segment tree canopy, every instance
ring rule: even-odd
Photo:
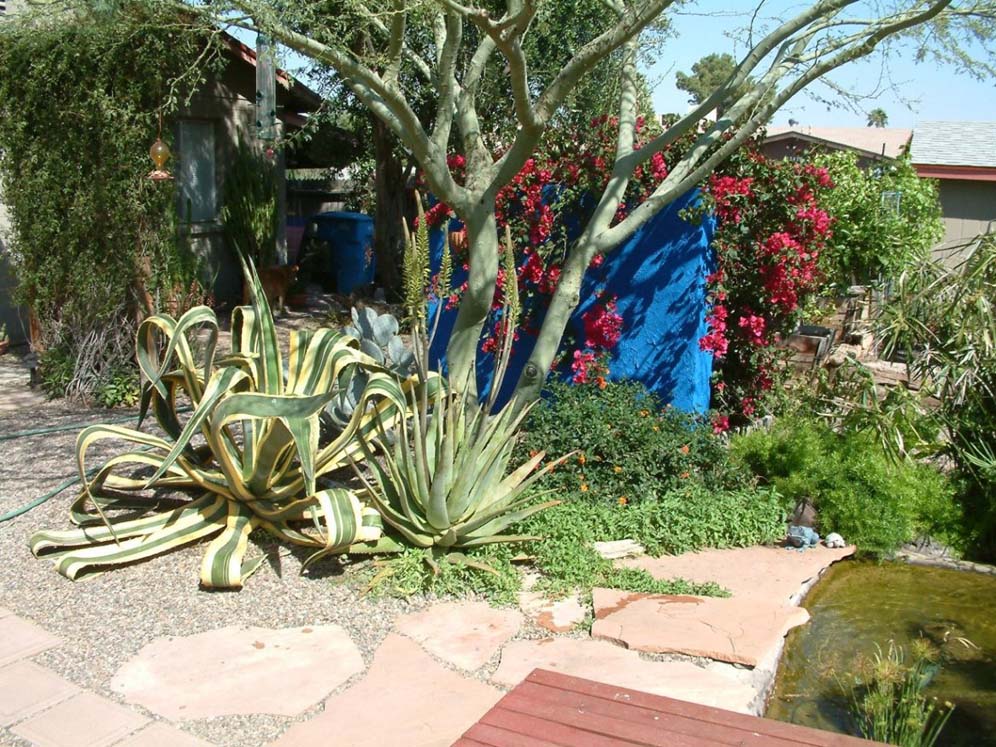
[[[448,349],[449,374],[457,382],[472,381],[481,332],[494,298],[500,263],[494,202],[498,194],[528,162],[549,128],[556,127],[583,82],[609,63],[615,88],[616,146],[608,180],[599,194],[592,195],[593,207],[580,234],[571,246],[529,362],[520,377],[518,403],[536,397],[554,359],[569,316],[578,303],[582,275],[595,257],[609,254],[664,207],[701,182],[790,99],[819,78],[900,38],[922,57],[933,55],[956,61],[981,76],[994,72],[992,45],[982,46],[986,59],[971,59],[960,41],[992,38],[996,19],[995,0],[821,0],[792,7],[781,20],[749,29],[749,46],[716,89],[658,135],[637,147],[640,47],[647,34],[666,27],[676,0],[601,0],[582,23],[550,16],[551,27],[562,30],[563,45],[547,70],[539,62],[529,40],[552,5],[538,0],[344,0],[334,3],[293,3],[286,0],[148,0],[198,14],[219,24],[264,32],[287,48],[334,70],[356,98],[393,132],[423,171],[429,189],[465,223],[470,247],[468,288],[462,299]],[[616,219],[634,173],[671,144],[690,132],[695,140],[646,198]],[[515,128],[499,127],[486,105],[497,81],[507,88]],[[463,179],[455,177],[448,156],[460,154]],[[725,110],[715,123],[704,118],[722,103]],[[429,121],[418,115],[426,101],[433,111]]]

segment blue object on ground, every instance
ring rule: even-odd
[[[583,314],[597,302],[599,294],[618,297],[617,310],[623,319],[622,337],[611,354],[609,379],[640,381],[663,401],[687,412],[703,413],[709,408],[712,355],[699,349],[698,340],[708,332],[705,320],[707,306],[705,277],[715,269],[710,244],[716,224],[708,216],[700,225],[683,220],[678,213],[698,200],[698,191],[689,192],[664,209],[626,242],[611,252],[600,267],[588,269],[581,290],[581,302],[569,322],[564,336],[584,343]],[[521,330],[497,404],[507,403],[535,342],[535,335]],[[443,310],[430,353],[431,361],[444,366],[446,345],[456,317],[456,310]],[[488,354],[478,353],[478,386],[481,393],[489,392],[494,359]],[[434,231],[430,237],[432,272],[438,271],[443,247],[443,231]],[[456,265],[452,282],[456,287],[466,280],[467,273]],[[431,306],[431,315],[439,309]]]
[[[328,262],[319,268],[324,281],[334,280],[336,291],[347,294],[359,287],[373,283],[375,267],[373,245],[374,223],[372,217],[362,213],[333,211],[317,214],[310,219],[315,225],[314,235],[329,246]]]
[[[804,549],[811,547],[815,547],[820,541],[820,536],[812,528],[794,525],[789,527],[787,535],[787,541],[793,548]]]

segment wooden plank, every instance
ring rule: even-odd
[[[499,747],[495,743],[481,742],[469,738],[465,735],[452,745],[451,747]]]
[[[779,737],[797,744],[806,744],[821,747],[868,747],[874,743],[854,737],[728,711],[721,709],[599,683],[546,670],[536,669],[524,681],[602,698],[614,702],[622,702],[658,711],[663,714],[675,715],[726,726],[773,737]]]
[[[747,729],[719,724],[682,714],[669,713],[635,704],[609,700],[526,681],[522,683],[510,694],[540,702],[551,702],[644,725],[658,731],[665,730],[670,733],[697,736],[707,736],[717,743],[747,746],[751,745],[779,747],[792,747],[800,743],[796,740],[767,734],[762,736],[753,728]],[[503,702],[503,707],[512,708],[508,702]]]
[[[499,728],[488,724],[477,723],[466,732],[464,737],[476,740],[475,744],[482,744],[488,747],[555,747],[556,743],[548,741],[543,738]]]
[[[578,734],[593,735],[610,740],[607,744],[632,744],[646,747],[709,747],[718,743],[704,736],[673,733],[658,725],[649,726],[568,706],[522,698],[513,691],[501,700],[501,710],[521,717],[538,719],[547,724],[554,724],[573,729]],[[626,705],[620,704],[618,708],[625,709]]]
[[[524,735],[542,734],[546,740],[559,747],[623,747],[635,745],[639,746],[638,742],[597,734],[559,723],[552,723],[537,717],[505,710],[497,706],[483,718],[480,723]],[[679,742],[674,742],[675,747],[685,747]]]

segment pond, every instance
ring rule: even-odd
[[[917,637],[927,637],[941,649],[941,668],[927,689],[927,695],[955,703],[956,708],[937,745],[996,745],[996,576],[893,563],[841,562],[832,567],[803,602],[813,617],[810,623],[790,632],[766,715],[770,718],[838,732],[850,731],[846,699],[842,696],[835,674],[845,681],[858,656],[873,656],[876,644],[886,650],[890,639],[905,648]]]

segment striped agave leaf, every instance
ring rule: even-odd
[[[144,378],[141,419],[151,412],[165,436],[119,426],[97,425],[83,429],[77,440],[77,465],[85,485],[69,512],[76,529],[38,532],[31,539],[32,552],[52,558],[58,571],[69,578],[158,555],[202,539],[211,538],[201,565],[201,582],[205,587],[239,588],[263,559],[245,560],[249,535],[258,527],[289,543],[314,549],[311,560],[355,546],[361,550],[379,547],[382,531],[379,515],[348,489],[320,489],[319,478],[369,454],[362,441],[401,422],[417,391],[431,392],[440,387],[438,377],[400,381],[359,350],[358,341],[329,329],[291,332],[286,378],[273,320],[253,267],[244,266],[253,294],[253,306],[236,308],[232,318],[232,350],[227,356],[217,357],[218,322],[212,310],[199,306],[174,319],[167,315],[152,316],[139,326],[136,356]],[[320,442],[319,416],[334,395],[334,383],[361,368],[370,381],[348,426],[332,442]],[[126,443],[129,449],[107,460],[90,479],[86,479],[88,451],[108,439]],[[189,500],[163,511],[147,491],[156,489],[187,493]],[[204,356],[196,357],[188,336],[196,330],[208,331]]]

